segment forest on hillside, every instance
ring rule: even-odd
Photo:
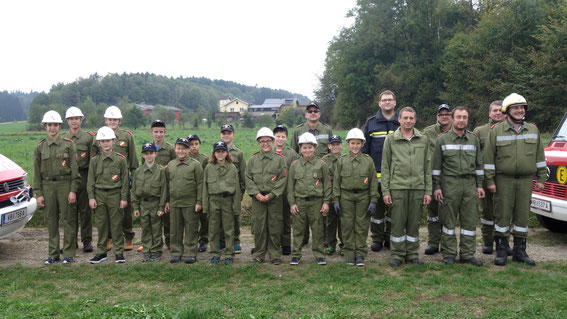
[[[367,118],[377,112],[377,94],[386,89],[394,91],[397,96],[398,109],[403,106],[412,106],[418,111],[418,124],[433,123],[436,106],[445,102],[453,106],[461,105],[473,109],[473,122],[470,126],[486,122],[489,102],[501,99],[514,91],[524,96],[528,102],[527,120],[536,122],[542,131],[552,131],[567,109],[567,0],[359,0],[349,14],[355,18],[354,25],[344,29],[332,40],[327,52],[324,72],[320,77],[320,85],[314,94],[325,112],[332,114],[329,121],[342,127],[362,126]]]

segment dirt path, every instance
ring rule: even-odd
[[[43,266],[43,261],[47,256],[47,230],[43,228],[25,228],[19,232],[8,237],[0,240],[0,267],[20,264],[24,266],[34,267]],[[536,262],[549,261],[567,261],[567,234],[560,234],[552,233],[542,228],[530,229],[530,237],[528,243],[528,253]],[[235,263],[246,263],[251,259],[250,251],[254,245],[249,228],[243,228],[241,236],[242,244],[242,254],[236,256]],[[426,240],[427,232],[426,228],[422,228],[420,232],[421,241],[420,256],[425,262],[441,263],[442,259],[441,255],[425,256],[422,251],[427,247]],[[369,252],[367,259],[369,261],[387,262],[390,257],[390,253],[387,249],[380,252]],[[141,263],[142,254],[134,251],[124,252],[128,263]],[[83,253],[81,243],[75,260],[79,263],[88,263],[88,259],[92,258],[93,253]],[[303,248],[303,254],[302,263],[314,262],[310,244]],[[477,257],[487,264],[491,265],[494,255],[482,255],[479,239],[477,247]],[[206,252],[198,255],[199,263],[208,262],[211,256]],[[339,254],[327,257],[328,262],[339,262],[343,260]],[[140,245],[141,230],[136,228],[135,249]],[[165,263],[169,262],[169,251],[164,248],[164,254],[160,262]],[[282,264],[288,265],[290,256],[282,256]],[[107,262],[112,262],[114,258],[111,252]],[[476,231],[480,235],[480,228]],[[95,239],[98,237],[95,230]]]

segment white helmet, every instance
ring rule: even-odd
[[[351,139],[360,139],[364,143],[366,140],[362,131],[361,130],[357,128],[353,128],[348,132],[345,140],[348,142]]]
[[[114,132],[110,127],[106,126],[104,126],[99,129],[96,136],[96,140],[106,140],[115,139],[116,137]]]
[[[266,127],[262,127],[262,128],[258,130],[256,140],[257,140],[261,137],[269,137],[273,139],[271,140],[275,140],[275,137],[272,130]]]
[[[308,132],[306,132],[299,136],[298,141],[298,145],[307,144],[317,145],[317,142],[315,137],[312,133]]]
[[[67,109],[65,118],[67,119],[73,117],[84,117],[84,116],[80,109],[74,106],[72,106]]]
[[[42,123],[57,123],[62,124],[62,119],[59,113],[53,110],[50,110],[45,113],[42,120]]]
[[[522,96],[516,93],[512,93],[505,98],[502,103],[501,110],[503,113],[507,113],[508,109],[513,106],[523,105],[527,111],[527,103],[526,99]]]
[[[114,106],[109,106],[106,110],[104,114],[104,118],[115,119],[122,119],[122,115],[120,110],[118,107]]]

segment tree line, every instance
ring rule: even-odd
[[[0,91],[0,122],[4,122],[19,121],[26,120],[26,115],[30,107],[30,105],[33,99],[39,92],[32,92],[26,93],[18,91],[12,92],[4,91]]]
[[[315,95],[325,113],[329,114],[331,123],[343,127],[361,126],[367,118],[376,112],[378,94],[387,88],[397,94],[398,107],[411,106],[416,109],[422,126],[434,122],[435,108],[441,103],[466,106],[473,110],[473,126],[487,121],[488,106],[491,101],[502,99],[513,91],[522,95],[528,100],[527,120],[536,122],[542,131],[552,131],[567,108],[567,0],[359,0],[349,14],[355,19],[353,25],[340,31],[330,43],[325,60],[325,68]]]

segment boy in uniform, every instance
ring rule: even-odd
[[[142,148],[142,155],[144,164],[137,169],[134,174],[134,180],[131,191],[132,206],[136,217],[141,217],[143,253],[143,261],[156,261],[161,257],[163,244],[162,239],[162,217],[165,211],[165,205],[168,195],[167,182],[165,174],[165,168],[155,162],[157,155],[156,148],[153,143],[145,143]]]
[[[66,120],[70,128],[69,132],[62,135],[64,139],[71,139],[75,145],[78,159],[77,161],[81,182],[77,190],[77,204],[70,209],[76,208],[76,212],[80,220],[81,239],[83,244],[83,252],[93,252],[92,239],[92,223],[91,210],[88,204],[88,195],[86,190],[86,186],[88,177],[88,170],[91,157],[90,152],[94,137],[94,133],[83,131],[81,128],[84,116],[79,108],[72,106],[66,112]]]
[[[301,252],[305,227],[310,227],[313,239],[312,244],[312,250],[315,258],[318,265],[326,265],[323,249],[323,236],[324,238],[323,225],[324,221],[323,216],[327,215],[329,208],[329,203],[331,196],[331,182],[327,166],[324,161],[314,155],[317,142],[313,134],[306,132],[300,136],[298,142],[301,154],[301,157],[293,162],[289,170],[289,178],[287,186],[287,194],[293,222],[293,250],[290,265],[298,265],[302,256]]]
[[[341,223],[339,214],[335,212],[333,204],[329,207],[329,212],[326,217],[326,237],[328,246],[325,252],[327,255],[331,255],[336,252],[337,238],[337,232],[340,242],[339,246],[340,248],[340,254],[343,255],[342,249],[344,245],[341,227]],[[330,180],[333,181],[334,166],[341,155],[341,150],[343,146],[341,138],[339,135],[330,135],[328,148],[331,152],[323,157],[323,161],[327,164]]]
[[[199,152],[201,145],[201,141],[199,137],[195,134],[190,134],[187,138],[190,144],[189,153],[189,157],[190,157],[200,162],[203,169],[204,170],[207,165],[209,161],[209,157]],[[200,214],[199,241],[198,252],[205,252],[209,241],[208,237],[209,227],[209,214]]]
[[[196,262],[198,237],[199,213],[202,209],[203,170],[201,164],[188,156],[190,144],[187,138],[178,138],[175,147],[177,158],[169,162],[166,168],[166,174],[169,185],[169,201],[166,205],[166,212],[170,210],[171,230],[171,263],[175,263],[180,262],[183,254],[186,253],[185,263],[192,264]]]
[[[113,238],[112,247],[115,252],[115,263],[123,263],[126,261],[123,255],[123,246],[124,242],[123,229],[124,210],[128,204],[128,167],[125,156],[112,150],[116,137],[114,131],[108,127],[102,127],[97,134],[96,139],[101,149],[100,153],[92,157],[90,165],[87,186],[87,190],[89,198],[89,206],[95,211],[95,220],[98,231],[97,253],[89,262],[93,264],[97,264],[107,259],[107,238]]]
[[[49,111],[44,114],[42,121],[48,137],[38,142],[34,150],[34,191],[37,197],[37,204],[44,209],[48,225],[48,258],[43,262],[47,265],[59,261],[60,248],[59,225],[60,217],[64,225],[63,264],[72,263],[75,256],[76,246],[77,226],[76,211],[73,207],[76,202],[76,194],[81,180],[79,176],[75,146],[71,140],[62,138],[59,133],[61,128],[62,120],[59,114],[55,111]]]
[[[286,183],[287,168],[284,157],[278,154],[273,151],[273,145],[275,138],[272,131],[268,128],[264,127],[258,131],[256,139],[261,151],[253,154],[249,160],[246,170],[246,185],[248,193],[252,199],[252,231],[254,238],[255,247],[253,251],[251,263],[259,263],[263,262],[267,250],[271,263],[276,265],[280,265],[280,245],[283,215],[282,214],[282,198]]]

